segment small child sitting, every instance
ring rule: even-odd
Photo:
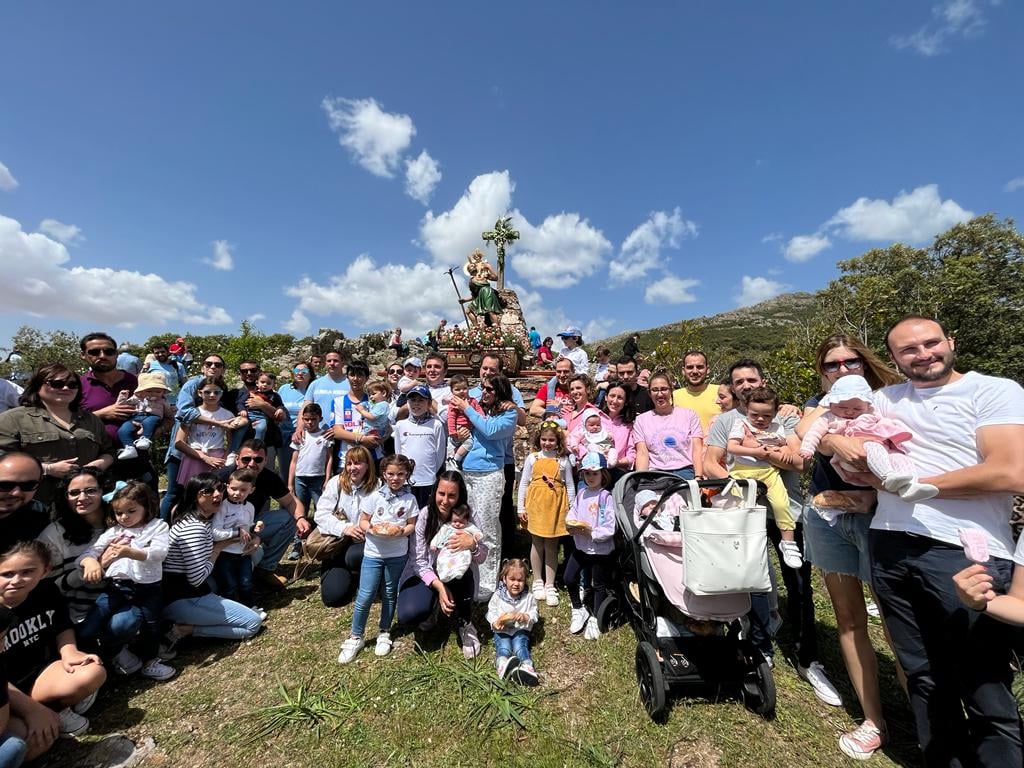
[[[140,374],[134,394],[129,394],[127,390],[121,390],[117,399],[117,403],[135,406],[136,413],[118,428],[118,435],[123,447],[117,456],[117,460],[128,460],[137,458],[139,450],[146,451],[151,447],[153,435],[161,422],[173,408],[166,402],[166,393],[171,391],[165,382],[164,374],[157,372]],[[142,434],[138,437],[138,429],[141,425]]]
[[[464,531],[472,535],[478,544],[484,536],[479,528],[471,523],[471,513],[468,504],[461,504],[452,510],[449,522],[442,525],[429,544],[430,550],[436,554],[435,572],[442,582],[446,583],[462,577],[470,567],[472,559],[472,551],[467,549],[454,552],[449,550],[446,545],[454,533]]]
[[[247,417],[257,439],[267,441],[269,436],[278,428],[276,424],[285,414],[284,406],[280,396],[274,389],[276,382],[276,375],[271,373],[263,372],[258,377],[255,391],[249,392],[244,386],[239,390],[237,402],[238,415]],[[248,399],[255,396],[275,407],[270,419],[260,408],[247,408],[246,403]]]
[[[900,445],[912,437],[906,425],[895,419],[877,416],[873,411],[873,396],[867,380],[861,375],[848,375],[840,378],[833,384],[831,391],[820,400],[820,406],[829,408],[809,428],[800,447],[800,454],[805,458],[812,458],[822,437],[828,434],[865,438],[864,448],[869,469],[880,480],[885,490],[899,495],[903,501],[918,502],[934,497],[939,492],[936,486],[919,482],[916,469]],[[838,456],[833,456],[830,462],[842,479],[855,485],[869,485],[872,476],[844,463]]]
[[[605,428],[602,415],[595,409],[586,409],[582,416],[582,425],[573,430],[569,438],[569,448],[580,462],[589,453],[598,453],[605,458],[606,464],[610,467],[616,464],[618,457],[613,438]]]
[[[253,608],[253,568],[251,554],[261,543],[258,535],[263,523],[254,523],[255,513],[253,505],[246,500],[255,488],[256,473],[247,469],[237,469],[230,475],[223,500],[212,520],[213,541],[232,541],[221,552],[214,565],[213,576],[218,586],[218,595],[240,602]],[[254,608],[264,619],[266,613]]]
[[[462,462],[473,446],[473,440],[472,436],[462,440],[457,436],[457,432],[463,428],[470,429],[471,425],[468,418],[462,409],[454,408],[449,408],[447,416],[447,427],[449,452],[457,467],[461,467]],[[469,378],[463,374],[456,374],[451,377],[450,384],[452,395],[466,400],[472,408],[482,414],[481,407],[477,399],[468,397],[469,385]]]
[[[494,633],[494,642],[496,653],[496,663],[499,677],[527,686],[537,686],[538,677],[532,661],[529,645],[530,632],[539,617],[537,600],[527,588],[528,578],[528,565],[524,559],[510,559],[503,563],[496,588],[489,601],[486,618]]]
[[[371,404],[368,408],[359,402],[354,402],[353,407],[362,417],[361,431],[363,435],[379,437],[383,438],[387,433],[389,428],[390,400],[390,387],[385,381],[375,381],[368,384],[366,388]]]

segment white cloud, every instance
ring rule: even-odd
[[[266,315],[262,313],[255,313],[244,319],[250,323],[255,323],[266,319]]]
[[[678,248],[681,240],[685,237],[696,237],[698,230],[696,223],[682,218],[680,209],[676,207],[671,213],[656,211],[651,213],[648,219],[634,229],[622,243],[619,257],[609,263],[609,275],[613,281],[620,282],[638,279],[646,276],[649,271],[665,265],[660,252],[665,248]]]
[[[495,221],[509,210],[514,186],[507,170],[480,175],[474,178],[465,192],[451,209],[436,215],[429,210],[421,220],[419,244],[429,252],[437,265],[452,266],[463,264],[468,254],[474,249],[483,247],[482,232],[493,227]]]
[[[351,262],[342,274],[331,275],[325,283],[317,283],[304,275],[296,285],[284,287],[286,295],[299,299],[296,312],[285,326],[290,330],[303,319],[295,315],[338,316],[350,318],[361,328],[404,327],[418,333],[436,325],[442,317],[461,315],[450,279],[436,267],[421,262],[410,266],[398,264],[377,264],[364,253]],[[467,286],[463,283],[459,286],[463,297],[468,296]]]
[[[338,135],[340,144],[347,149],[361,166],[375,175],[392,179],[397,169],[402,155],[409,146],[416,131],[411,116],[385,112],[373,98],[363,99],[353,99],[325,97],[321,104],[328,117],[329,125]]]
[[[831,246],[831,241],[827,236],[819,234],[813,235],[802,235],[791,238],[784,248],[783,255],[787,260],[800,263],[807,261]]]
[[[901,191],[890,204],[887,200],[860,198],[851,205],[840,210],[824,226],[835,227],[838,234],[851,240],[922,242],[958,223],[964,222],[975,216],[972,212],[964,209],[952,199],[941,200],[936,183],[916,188],[909,193]]]
[[[699,285],[701,281],[694,279],[684,279],[671,275],[666,276],[648,285],[645,291],[644,300],[646,304],[671,304],[692,303],[698,299],[691,289]]]
[[[229,271],[234,268],[233,255],[233,245],[224,240],[217,240],[212,242],[213,248],[213,255],[209,257],[205,257],[201,260],[207,264],[218,270]]]
[[[1004,188],[1006,192],[1013,192],[1024,188],[1024,177],[1018,177],[1010,180],[1006,183]]]
[[[285,331],[295,336],[304,336],[311,330],[311,323],[307,316],[299,309],[295,309],[288,320],[283,323],[283,327]]]
[[[761,240],[762,243],[769,243],[781,241],[784,237],[783,233],[779,232],[773,232],[763,236]]]
[[[735,298],[738,306],[748,306],[759,303],[787,291],[792,286],[763,277],[754,277],[743,275],[739,293]]]
[[[898,49],[910,49],[926,57],[931,57],[949,51],[948,42],[956,37],[971,38],[980,35],[987,23],[980,3],[976,0],[949,0],[931,7],[932,19],[911,34],[893,36],[890,40],[891,44]]]
[[[424,149],[417,158],[406,161],[406,178],[405,189],[407,194],[424,205],[428,204],[434,189],[442,177],[439,165]]]
[[[70,254],[64,245],[40,233],[25,233],[17,220],[0,215],[0,271],[7,282],[2,309],[9,313],[23,312],[35,316],[87,320],[96,324],[107,324],[128,327],[141,323],[148,325],[226,325],[233,321],[224,308],[203,304],[196,296],[196,285],[184,282],[170,282],[155,274],[145,274],[135,271],[69,266]]]
[[[13,176],[9,169],[4,163],[0,162],[0,190],[7,191],[11,191],[18,187],[19,183]]]
[[[63,223],[57,220],[46,218],[39,225],[38,230],[52,238],[68,246],[73,245],[86,239],[81,234],[82,229],[75,225]]]
[[[562,213],[545,218],[539,227],[535,227],[518,212],[513,211],[513,224],[520,232],[521,236],[510,259],[512,267],[519,276],[535,287],[558,288],[571,287],[600,268],[604,261],[604,256],[613,247],[602,233],[577,213]]]
[[[577,213],[562,213],[546,217],[537,227],[518,210],[510,210],[515,186],[507,170],[478,175],[452,208],[437,215],[428,210],[421,222],[419,244],[429,252],[437,265],[461,267],[469,253],[476,248],[484,248],[482,232],[492,228],[497,219],[505,215],[512,215],[512,226],[520,232],[520,240],[509,248],[506,266],[506,279],[510,267],[532,286],[556,288],[570,287],[599,268],[611,246],[603,234]],[[494,251],[490,250],[489,259],[494,266]]]

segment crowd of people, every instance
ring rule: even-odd
[[[824,339],[814,362],[822,392],[802,406],[782,403],[757,360],[736,360],[719,383],[710,380],[706,354],[688,351],[679,371],[642,371],[635,336],[618,359],[600,347],[591,363],[578,328],[565,329],[558,354],[534,332],[538,359],[550,354],[555,373],[528,404],[494,355],[484,354],[475,378],[448,374],[444,353],[408,358],[398,328],[390,341],[397,358],[378,373],[337,351],[294,362],[283,385],[255,359],[239,362],[237,387],[228,388],[224,357],[204,354],[195,375],[162,343],[144,364],[102,332],[81,339],[84,374],[56,362],[39,367],[0,418],[0,630],[4,635],[0,682],[0,768],[15,766],[48,750],[58,736],[84,734],[89,710],[111,676],[139,675],[158,682],[174,677],[177,648],[187,638],[247,639],[264,629],[266,597],[288,586],[280,563],[308,558],[319,564],[320,595],[326,607],[355,606],[336,661],[351,664],[372,638],[376,657],[391,653],[394,628],[452,627],[463,655],[473,659],[491,639],[497,675],[527,686],[544,681],[530,654],[533,627],[568,599],[568,632],[599,642],[598,606],[616,585],[613,484],[629,471],[658,471],[689,479],[750,478],[767,487],[768,531],[788,598],[784,617],[774,591],[751,596],[750,636],[772,664],[778,627],[788,625],[796,671],[822,703],[843,704],[821,661],[810,572],[818,567],[835,612],[839,649],[864,719],[839,737],[839,748],[852,758],[869,759],[888,739],[864,586],[872,591],[900,670],[925,765],[1023,765],[1021,718],[1011,687],[1012,655],[1024,617],[1024,545],[1016,545],[1010,526],[1012,494],[1024,492],[1024,391],[1016,382],[955,369],[955,342],[937,320],[911,315],[893,326],[885,339],[892,367],[852,335]],[[517,457],[515,432],[528,428],[529,450]],[[377,634],[367,628],[370,606],[380,598]]]

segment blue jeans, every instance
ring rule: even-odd
[[[0,768],[20,768],[27,752],[27,743],[19,737],[9,732],[0,735]]]
[[[137,437],[137,432],[136,428],[137,424],[141,424],[143,429],[143,436],[150,440],[162,420],[160,416],[152,414],[147,415],[137,415],[124,422],[117,430],[118,437],[124,447],[133,444]]]
[[[177,478],[181,462],[180,457],[168,455],[166,462],[167,489],[160,504],[160,519],[170,525],[172,508],[176,505],[181,488],[177,483]]]
[[[532,663],[529,646],[529,632],[525,630],[520,630],[511,635],[501,632],[495,632],[493,637],[497,658],[509,658],[514,655],[523,663]]]
[[[247,411],[251,429],[254,431],[255,438],[265,442],[269,424],[266,415],[260,411],[254,410]]]
[[[163,617],[177,624],[185,624],[194,626],[193,635],[197,637],[208,637],[225,639],[244,640],[253,636],[260,630],[262,623],[258,614],[240,603],[224,598],[212,593],[200,597],[180,599],[171,603],[164,608]]]
[[[281,558],[292,542],[296,532],[296,522],[291,513],[284,509],[279,509],[261,512],[257,510],[256,519],[264,522],[264,528],[260,536],[262,543],[263,555],[258,564],[258,568],[274,572]]]
[[[311,501],[313,505],[318,504],[322,491],[324,483],[324,476],[300,476],[296,475],[294,485],[294,495],[302,504],[308,515],[311,509]]]
[[[869,585],[871,581],[871,562],[869,550],[869,529],[875,513],[840,513],[833,526],[820,516],[816,507],[811,504],[806,504],[802,516],[804,531],[804,558],[825,572],[856,577]]]
[[[291,442],[294,436],[294,427],[287,427],[288,420],[284,424],[280,425],[282,440],[282,445],[277,451],[277,460],[278,474],[286,483],[288,478],[292,457],[294,452],[291,447]]]
[[[138,636],[137,649],[139,657],[146,661],[156,658],[159,640],[159,625],[162,603],[162,589],[160,583],[140,584],[125,580],[114,580],[109,583],[105,592],[98,596],[93,608],[79,626],[78,631],[84,636],[102,638],[106,627],[112,627],[116,624],[122,627],[134,626]]]
[[[251,555],[245,555],[227,552],[221,552],[215,564],[212,574],[218,587],[217,592],[224,597],[251,606],[253,602],[253,561]]]
[[[691,480],[695,479],[694,467],[691,465],[675,469],[665,470],[683,479]]]
[[[407,555],[390,558],[379,558],[364,556],[361,565],[359,588],[353,615],[351,634],[356,637],[362,637],[365,631],[369,610],[383,582],[383,591],[379,627],[381,632],[389,632],[395,611],[399,581],[407,560]]]

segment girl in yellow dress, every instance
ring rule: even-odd
[[[532,537],[531,565],[535,578],[532,589],[534,597],[539,601],[543,599],[550,606],[557,606],[559,601],[555,584],[559,539],[568,535],[565,525],[567,514],[575,497],[575,488],[572,478],[572,470],[563,429],[555,421],[544,421],[533,435],[532,445],[534,450],[524,461],[518,492],[518,513]]]

